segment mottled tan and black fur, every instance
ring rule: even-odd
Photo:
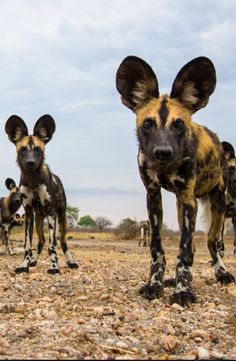
[[[21,171],[20,188],[23,198],[23,204],[25,211],[25,251],[23,265],[15,269],[17,273],[25,272],[29,272],[29,266],[36,266],[39,256],[42,251],[45,242],[44,231],[44,220],[47,216],[49,229],[49,246],[48,251],[51,262],[51,266],[48,272],[52,274],[59,273],[57,251],[57,229],[59,224],[61,246],[69,268],[77,268],[77,265],[71,258],[65,238],[66,232],[66,197],[64,189],[59,177],[52,173],[47,165],[44,161],[45,149],[46,144],[50,141],[55,131],[55,123],[53,119],[50,115],[45,115],[38,119],[34,127],[33,135],[29,135],[27,126],[20,117],[13,115],[7,121],[5,125],[5,130],[11,142],[15,143],[17,154],[17,161]],[[34,222],[39,239],[36,253],[32,256],[32,241]]]
[[[14,180],[8,177],[5,182],[6,187],[10,192],[8,196],[0,198],[0,212],[1,236],[4,244],[6,248],[6,252],[10,254],[14,254],[14,252],[11,245],[10,236],[11,229],[17,224],[17,217],[16,213],[19,209],[22,203],[22,195],[20,191],[20,187],[16,186],[16,184]]]
[[[151,67],[143,60],[135,56],[129,56],[123,60],[118,69],[116,77],[116,85],[124,104],[136,113],[136,126],[139,145],[138,160],[140,174],[147,191],[147,205],[152,231],[152,235],[150,248],[151,254],[151,265],[150,278],[148,284],[140,289],[140,293],[149,300],[163,296],[163,285],[165,266],[165,258],[161,240],[162,232],[162,210],[161,187],[176,194],[178,217],[181,234],[179,253],[177,258],[174,294],[170,298],[171,303],[175,302],[185,306],[197,300],[191,284],[192,279],[191,268],[195,251],[193,241],[197,211],[197,198],[208,197],[211,204],[212,222],[208,236],[208,246],[215,268],[216,279],[225,284],[234,281],[234,277],[227,271],[220,255],[216,248],[216,244],[223,226],[225,209],[225,194],[227,179],[227,166],[222,147],[217,136],[211,131],[205,127],[194,123],[191,118],[192,114],[207,105],[210,95],[214,92],[216,81],[216,75],[213,63],[207,57],[201,57],[194,59],[185,65],[178,73],[172,87],[170,95],[160,95],[156,76]]]

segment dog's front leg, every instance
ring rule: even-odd
[[[56,215],[50,215],[49,217],[48,215],[49,234],[49,244],[48,253],[50,257],[51,265],[50,269],[47,272],[51,274],[56,274],[60,273],[58,266],[57,247],[57,219]]]
[[[161,240],[162,221],[163,217],[162,206],[161,192],[160,187],[154,191],[148,191],[147,196],[147,205],[150,223],[151,223],[152,233],[150,248],[151,256],[151,263],[150,278],[148,284],[142,287],[139,292],[142,296],[150,300],[157,298],[163,297],[163,280],[165,268],[165,258]]]
[[[190,269],[193,263],[194,253],[195,250],[193,242],[193,236],[195,229],[196,218],[197,212],[197,203],[195,199],[193,199],[187,203],[182,201],[181,230],[181,239],[179,249],[179,254],[177,258],[176,271],[176,278],[175,282],[176,286],[175,290],[172,296],[170,296],[170,303],[177,303],[183,306],[187,306],[193,303],[197,300],[191,286],[192,278],[191,270]]]
[[[32,240],[34,224],[34,216],[33,211],[31,206],[26,206],[25,209],[25,218],[26,216],[25,225],[25,235],[24,254],[24,259],[23,264],[19,267],[16,268],[15,271],[17,273],[29,272],[29,268],[30,262],[32,258]]]
[[[45,243],[44,230],[44,218],[45,218],[44,214],[39,212],[40,211],[36,211],[35,214],[35,224],[36,232],[38,236],[38,245],[35,253],[32,258],[30,262],[30,267],[34,267],[37,265],[38,259],[43,249]]]
[[[7,253],[9,253],[11,255],[15,254],[14,253],[11,246],[10,235],[10,227],[8,223],[3,223],[2,226],[2,232],[3,242],[5,245],[6,254]]]

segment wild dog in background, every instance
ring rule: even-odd
[[[234,246],[233,248],[234,256],[236,256],[236,160],[234,147],[229,143],[225,141],[222,144],[225,154],[226,160],[227,158],[228,170],[228,183],[226,195],[226,209],[225,218],[231,218],[232,224],[233,224],[234,234]]]
[[[227,271],[221,256],[217,250],[216,244],[223,226],[225,207],[225,192],[227,180],[227,163],[220,142],[215,134],[205,127],[192,122],[191,117],[193,113],[206,106],[216,84],[216,75],[213,63],[207,57],[199,57],[186,64],[178,73],[173,84],[170,95],[160,95],[156,76],[151,67],[143,60],[135,56],[128,56],[123,60],[118,69],[116,77],[116,85],[121,97],[122,103],[135,112],[136,116],[137,136],[139,144],[138,161],[140,174],[147,191],[147,206],[152,232],[150,249],[151,255],[151,269],[148,284],[140,289],[141,295],[150,300],[161,297],[164,291],[163,282],[166,261],[161,241],[163,213],[162,208],[161,187],[176,194],[179,226],[181,231],[180,243],[176,266],[175,285],[175,290],[170,299],[170,303],[177,303],[183,306],[196,302],[197,298],[192,288],[192,275],[190,269],[193,263],[195,249],[193,241],[197,211],[197,199],[207,195],[210,201],[211,207],[212,224],[208,236],[208,246],[215,268],[216,280],[226,284],[234,281],[234,277]]]
[[[149,220],[141,221],[140,220],[139,227],[139,247],[141,244],[141,242],[143,242],[143,246],[147,246],[150,245],[150,224]]]
[[[15,213],[10,221],[9,227],[9,231],[8,234],[10,238],[11,230],[15,227],[20,227],[24,225],[25,214],[23,214]],[[2,228],[1,231],[0,236],[4,244],[6,243],[4,239],[3,232]],[[10,255],[14,254],[14,251],[10,251],[12,252],[8,252]],[[8,243],[9,245],[9,242]]]
[[[22,214],[22,215],[18,213],[15,213],[11,222],[11,228],[15,227],[16,225],[16,227],[21,226],[24,224],[25,216],[25,214]]]
[[[48,252],[50,257],[51,263],[48,273],[53,274],[59,273],[57,251],[57,226],[59,223],[61,248],[66,258],[67,264],[69,268],[77,268],[78,266],[71,258],[65,238],[66,230],[66,195],[62,184],[58,176],[54,175],[44,161],[45,149],[46,144],[50,141],[55,131],[55,123],[53,119],[50,115],[45,115],[38,119],[34,127],[33,135],[29,135],[27,126],[20,117],[13,115],[7,121],[5,125],[5,130],[11,142],[16,145],[17,157],[17,161],[21,171],[20,188],[23,198],[23,204],[25,211],[25,242],[24,246],[25,250],[23,265],[15,270],[18,273],[29,271],[29,266],[36,266],[39,256],[42,251],[45,242],[44,229],[44,220],[47,216],[49,228],[49,245]],[[34,217],[35,221],[36,231],[39,237],[38,246],[34,256],[32,254],[32,240],[34,224]]]
[[[20,191],[20,187],[17,187],[15,182],[12,178],[7,178],[5,182],[6,188],[10,191],[9,195],[0,199],[1,224],[1,236],[6,249],[6,252],[10,254],[14,254],[11,244],[10,237],[10,232],[12,228],[16,225],[16,213],[20,207],[22,203],[22,195]]]

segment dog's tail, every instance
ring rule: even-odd
[[[203,213],[201,217],[201,221],[204,229],[204,231],[206,238],[207,238],[210,228],[212,219],[211,216],[211,210],[209,198],[207,196],[203,198],[201,198],[201,202],[203,209]],[[227,218],[225,218],[223,232],[224,235],[226,233],[229,228],[230,230],[231,223],[231,219]]]
[[[201,197],[201,201],[203,209],[203,214],[202,214],[201,219],[203,226],[206,239],[207,238],[210,228],[212,219],[211,218],[211,210],[209,198],[210,197],[206,196],[202,198]]]

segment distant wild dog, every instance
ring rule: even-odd
[[[39,256],[42,251],[45,242],[44,229],[44,220],[47,216],[49,229],[49,245],[48,252],[50,257],[51,263],[48,273],[53,274],[59,273],[57,251],[57,231],[59,223],[61,248],[66,258],[68,267],[71,268],[77,268],[78,266],[71,258],[65,238],[66,230],[66,197],[64,189],[59,177],[51,173],[50,168],[44,163],[45,148],[46,144],[50,141],[55,131],[55,123],[53,119],[50,115],[45,115],[38,119],[34,127],[33,135],[28,135],[28,128],[22,119],[16,115],[12,115],[7,121],[5,125],[5,130],[11,142],[16,145],[17,157],[17,161],[21,171],[20,188],[23,198],[23,204],[25,211],[25,242],[24,246],[25,250],[23,265],[15,269],[16,273],[29,272],[29,266],[36,266]],[[32,240],[34,224],[34,217],[35,221],[36,231],[39,237],[38,246],[34,256],[32,254]]]
[[[163,282],[166,262],[161,240],[163,215],[161,193],[161,187],[176,194],[178,218],[181,235],[179,250],[176,266],[175,285],[175,290],[169,302],[186,306],[198,300],[192,288],[192,275],[190,269],[193,263],[195,249],[193,241],[197,211],[197,199],[206,196],[210,199],[211,207],[212,222],[208,237],[208,246],[215,268],[216,279],[224,284],[232,283],[235,279],[226,269],[221,256],[217,250],[216,244],[223,226],[225,207],[225,192],[227,180],[227,165],[221,144],[216,135],[205,127],[192,122],[191,115],[198,110],[206,106],[216,84],[216,75],[213,63],[207,57],[199,57],[186,64],[178,73],[172,87],[170,95],[160,95],[156,76],[151,67],[143,60],[135,56],[128,56],[123,60],[118,69],[116,77],[116,85],[121,97],[122,103],[135,112],[136,116],[137,136],[139,144],[138,161],[140,174],[147,191],[147,205],[152,231],[150,250],[151,254],[151,263],[150,278],[147,284],[140,289],[140,294],[149,300],[162,297],[164,289]]]
[[[18,226],[16,227],[21,226],[24,224],[25,217],[25,214],[20,215],[19,213],[15,213],[13,217],[13,219],[11,223],[11,227]]]
[[[20,227],[24,225],[25,214],[20,215],[19,213],[15,213],[10,221],[9,228],[9,232],[8,234],[10,238],[11,230],[15,227]],[[3,234],[3,230],[1,228],[1,231],[0,236],[3,242],[3,244],[6,244]],[[11,251],[9,252],[6,250],[10,255],[14,254],[14,252],[11,248]],[[9,237],[8,239],[8,245],[9,243]]]
[[[222,144],[225,154],[226,160],[227,158],[228,170],[228,183],[226,195],[226,209],[225,218],[231,218],[233,226],[234,232],[234,246],[233,250],[235,257],[236,255],[236,160],[234,147],[229,143],[225,141]]]
[[[22,195],[20,191],[20,187],[17,187],[14,180],[8,177],[5,182],[6,188],[11,191],[8,196],[0,198],[0,202],[1,224],[1,236],[4,244],[6,248],[6,252],[10,254],[14,253],[11,245],[10,236],[11,229],[16,225],[16,213],[20,207],[22,203]]]
[[[139,227],[139,247],[141,244],[141,242],[143,242],[143,246],[147,246],[150,245],[150,224],[149,220],[141,221],[140,220]]]

